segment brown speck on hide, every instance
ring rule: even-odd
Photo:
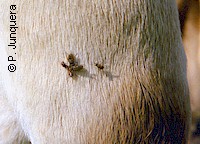
[[[95,63],[95,65],[98,69],[103,70],[104,68],[104,66],[98,63]]]

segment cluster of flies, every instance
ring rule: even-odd
[[[61,63],[62,66],[66,69],[67,69],[68,73],[69,76],[72,77],[74,76],[74,72],[79,71],[83,69],[83,65],[79,65],[76,61],[76,59],[74,55],[72,54],[68,54],[70,55],[66,55],[68,56],[66,57],[69,64],[68,66],[63,60]],[[104,66],[100,64],[96,63],[95,64],[95,65],[98,69],[103,70],[104,68]]]
[[[82,65],[78,65],[78,64],[75,59],[75,56],[73,54],[69,54],[67,57],[67,61],[69,62],[69,65],[68,65],[64,62],[62,60],[61,64],[63,67],[67,69],[68,73],[69,76],[72,77],[73,77],[75,71],[79,71],[83,69],[83,66]]]

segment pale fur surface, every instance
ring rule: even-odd
[[[175,1],[171,0],[166,1],[152,0],[133,0],[119,1],[111,0],[103,1],[71,0],[36,0],[32,1],[20,0],[1,0],[0,5],[0,43],[1,49],[0,68],[6,95],[0,96],[4,105],[0,105],[7,115],[1,115],[1,123],[17,122],[12,127],[7,124],[0,130],[3,144],[9,142],[14,143],[18,140],[22,140],[25,135],[34,144],[59,143],[79,144],[88,143],[153,143],[164,142],[168,143],[181,142],[186,143],[190,116],[190,111],[186,73],[186,59],[182,45],[178,19],[178,14]],[[17,5],[17,47],[15,51],[8,48],[9,38],[9,7],[12,3]],[[59,64],[65,59],[65,52],[75,54],[79,61],[84,67],[83,71],[77,73],[77,78],[68,77],[66,70]],[[6,58],[16,52],[16,64],[17,69],[13,74],[6,69],[9,64]],[[16,138],[4,141],[4,129],[17,127],[19,131],[10,131],[10,135]],[[105,67],[103,71],[99,71],[95,66],[95,62],[103,63]]]
[[[2,79],[0,79],[0,144],[16,144],[23,143],[26,141],[28,141],[26,137],[25,136],[24,132],[21,127],[21,125],[17,119],[18,119],[16,114],[11,106],[7,100],[5,91],[4,90],[2,84]]]

